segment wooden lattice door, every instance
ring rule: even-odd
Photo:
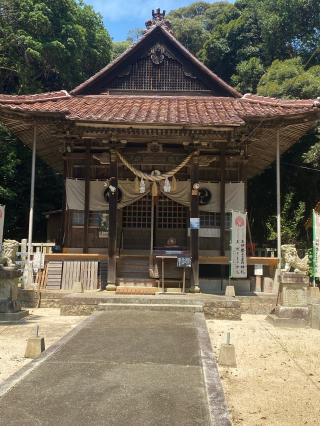
[[[177,203],[164,195],[161,195],[158,199],[155,208],[155,247],[161,247],[165,246],[169,238],[174,238],[176,241],[178,246],[183,247],[187,246],[187,227],[189,215],[189,208]]]

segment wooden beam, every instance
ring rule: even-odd
[[[108,260],[108,256],[106,255],[90,253],[86,254],[80,253],[53,253],[49,254],[45,254],[45,261],[69,261],[73,260],[82,261],[106,261]]]
[[[223,256],[225,255],[225,179],[226,165],[225,152],[223,151],[221,152],[220,163],[220,177],[221,175],[220,182],[220,255]]]
[[[108,251],[108,277],[106,290],[113,291],[116,289],[116,261],[117,239],[117,208],[118,186],[118,172],[117,155],[113,152],[111,152],[110,157],[110,186],[116,188],[113,194],[110,189],[109,208],[109,228]]]
[[[86,148],[86,161],[85,184],[85,195],[84,218],[84,224],[83,249],[83,253],[88,253],[88,246],[89,226],[90,200],[90,190],[91,168],[91,160],[90,145],[88,144]]]
[[[68,213],[66,195],[66,188],[67,168],[67,163],[68,162],[64,161],[64,182],[63,201],[63,206],[62,225],[63,233],[62,237],[61,246],[62,248],[66,245],[68,236]]]
[[[247,264],[250,265],[254,265],[258,264],[268,266],[276,267],[278,264],[279,259],[275,257],[247,257]],[[200,256],[199,260],[200,264],[224,265],[228,265],[229,263],[229,258],[226,256]]]
[[[190,249],[192,262],[191,281],[191,287],[190,291],[195,292],[200,292],[199,285],[199,229],[192,229],[190,226]],[[193,156],[191,174],[191,195],[190,218],[199,218],[199,188],[197,187],[199,183],[199,154],[198,152]]]

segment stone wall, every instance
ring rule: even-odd
[[[38,305],[39,296],[36,290],[23,289],[19,288],[18,291],[18,300],[23,308],[36,308]]]
[[[240,300],[241,306],[241,312],[245,314],[268,314],[275,308],[277,300],[277,295],[251,295],[249,296],[240,296],[236,297]]]
[[[211,319],[234,320],[241,320],[241,305],[239,300],[235,299],[225,300],[205,301],[203,307],[205,315],[207,319]]]

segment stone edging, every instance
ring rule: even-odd
[[[200,349],[200,353],[206,391],[208,400],[208,404],[211,422],[211,426],[232,426],[229,411],[225,399],[223,388],[221,382],[217,364],[214,357],[205,318],[203,313],[195,313],[195,322],[197,329],[197,333]]]

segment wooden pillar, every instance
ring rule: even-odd
[[[86,169],[85,176],[85,195],[84,218],[84,228],[83,249],[83,253],[88,253],[88,249],[89,243],[88,245],[89,229],[89,224],[90,202],[90,190],[91,168],[91,158],[90,147],[89,143],[86,147],[86,166],[85,171]]]
[[[220,156],[220,256],[225,256],[225,234],[226,236],[225,229],[226,222],[225,218],[226,216],[225,207],[225,189],[226,165],[225,150],[223,149]],[[220,268],[221,272],[221,288],[223,291],[223,281],[225,277],[226,266],[221,264]]]
[[[191,280],[191,287],[190,291],[195,292],[200,292],[199,285],[199,229],[190,229],[190,249],[192,261]],[[193,163],[191,171],[191,199],[190,218],[199,218],[199,187],[198,189],[199,181],[199,153],[196,153],[193,158]]]
[[[118,176],[117,157],[115,153],[111,152],[110,157],[110,187],[109,210],[109,228],[108,251],[108,277],[106,290],[110,291],[114,291],[116,288],[116,261],[117,239],[117,218],[118,180]],[[116,188],[114,192],[112,192],[112,188]]]
[[[61,227],[62,225],[62,231],[61,246],[62,250],[65,245],[67,245],[68,237],[67,238],[68,232],[68,214],[66,194],[66,183],[68,172],[67,161],[68,161],[64,156],[64,183],[63,204],[63,209],[62,222]]]
[[[220,160],[220,177],[221,175],[220,184],[220,254],[221,256],[225,256],[225,219],[226,214],[225,209],[225,185],[226,165],[225,152],[224,149],[221,153]]]
[[[281,183],[280,178],[281,180],[280,171],[280,135],[279,130],[277,130],[276,137],[276,190],[277,212],[277,254],[279,261],[278,267],[280,270],[281,264]]]

